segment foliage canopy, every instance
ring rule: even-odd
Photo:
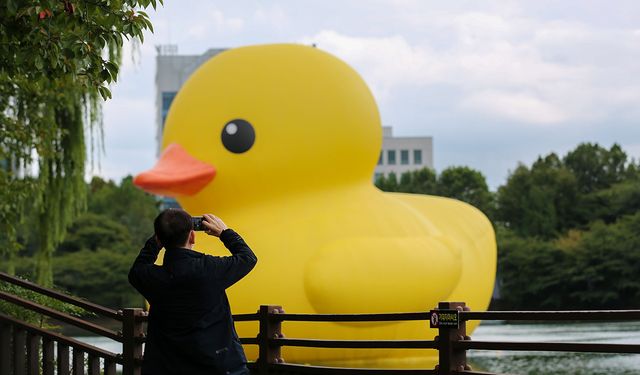
[[[153,232],[153,221],[159,212],[157,200],[152,196],[133,186],[131,177],[124,178],[119,184],[94,177],[87,187],[88,193],[88,210],[76,218],[70,228],[63,242],[59,245],[52,258],[55,284],[70,293],[113,308],[141,306],[143,299],[129,284],[127,278],[128,271],[144,242]],[[24,237],[25,249],[16,260],[16,273],[29,279],[34,279],[36,270],[34,256],[38,250],[37,239]],[[6,265],[0,262],[0,270],[5,270]]]
[[[0,135],[0,231],[7,235],[0,236],[0,248],[10,264],[19,246],[16,229],[27,211],[37,211],[37,220],[30,225],[38,229],[39,245],[37,264],[38,283],[52,285],[51,258],[56,245],[63,239],[67,227],[84,208],[86,191],[84,181],[86,155],[85,131],[89,129],[92,148],[95,139],[101,140],[100,102],[111,97],[108,85],[117,79],[121,47],[125,39],[144,39],[144,30],[152,30],[152,26],[146,13],[137,9],[157,6],[157,0],[47,0],[6,0],[0,7]]]

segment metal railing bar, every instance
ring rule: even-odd
[[[290,346],[320,348],[360,348],[383,349],[412,349],[416,348],[423,349],[435,349],[437,345],[435,341],[423,340],[327,340],[315,339],[277,338],[268,340],[271,345]]]
[[[21,298],[4,292],[0,290],[0,300],[4,300],[31,310],[48,316],[61,321],[109,338],[122,343],[122,337],[116,332],[65,313],[60,312],[56,310]]]
[[[57,342],[69,347],[78,348],[84,352],[98,356],[109,360],[109,361],[121,364],[123,363],[122,359],[119,354],[108,351],[63,335],[52,332],[46,330],[18,320],[0,313],[0,321],[8,322],[10,324],[16,326],[25,331],[34,333],[46,339],[49,339]]]
[[[483,311],[464,311],[460,312],[460,318],[465,321],[472,320],[532,320],[555,321],[575,320],[575,321],[628,320],[640,320],[640,310],[593,310],[589,311]]]
[[[258,321],[260,316],[256,313],[247,313],[245,314],[237,314],[233,315],[233,320],[237,322],[242,321]]]
[[[240,338],[240,340],[242,344],[251,345],[258,345],[259,343],[258,339],[256,338]]]
[[[64,341],[59,340],[57,344],[57,368],[58,374],[69,374],[70,372],[69,349],[70,345]]]
[[[104,367],[104,375],[116,375],[116,363],[107,359],[105,359],[103,369]]]
[[[287,321],[316,322],[364,322],[391,321],[429,320],[429,312],[411,312],[409,313],[384,313],[362,314],[290,314],[286,313],[269,315],[273,320]]]
[[[42,362],[42,375],[54,375],[55,362],[54,347],[55,341],[49,337],[43,337]]]
[[[268,366],[272,369],[286,373],[285,371],[291,371],[292,373],[309,374],[327,374],[346,375],[353,374],[357,375],[361,374],[374,375],[403,374],[410,375],[435,375],[438,373],[434,370],[418,369],[378,369],[356,368],[343,368],[319,366],[314,366],[286,363],[280,364],[271,364]]]
[[[39,374],[40,358],[39,359],[40,352],[40,340],[41,336],[31,331],[27,331],[27,369],[29,374]]]
[[[640,354],[640,345],[628,344],[581,343],[561,343],[539,342],[499,342],[477,341],[456,341],[452,343],[455,348],[469,350],[501,350],[524,351],[543,351],[566,352],[582,352],[605,353],[623,353]]]
[[[15,277],[3,272],[0,272],[0,280],[16,285],[59,300],[82,308],[89,311],[114,319],[119,321],[123,320],[116,310],[115,310],[72,296],[47,288],[41,286],[32,282]]]
[[[245,314],[237,314],[233,315],[233,319],[237,322],[242,321],[258,321],[260,316],[256,313],[247,313]],[[145,322],[148,321],[148,313],[145,315],[141,315],[136,317],[136,320]],[[122,319],[119,312],[118,311],[119,320],[123,320]]]

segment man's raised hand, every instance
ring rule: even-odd
[[[205,227],[205,233],[213,236],[220,237],[221,232],[228,228],[226,224],[218,217],[211,214],[203,214],[203,224]]]

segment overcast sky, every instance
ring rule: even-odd
[[[492,189],[502,184],[518,162],[529,164],[539,155],[554,151],[562,155],[582,142],[596,142],[608,148],[616,141],[634,158],[640,157],[640,0],[429,1],[423,0],[225,1],[165,0],[165,6],[149,12],[156,32],[147,34],[143,45],[136,48],[126,45],[119,81],[113,88],[113,99],[104,105],[105,153],[93,174],[117,180],[129,174],[135,174],[152,166],[155,160],[155,44],[177,44],[179,54],[202,54],[206,49],[268,43],[312,43],[344,60],[361,74],[374,93],[384,125],[392,125],[396,136],[434,136],[434,164],[437,171],[453,165],[466,165],[482,171]]]

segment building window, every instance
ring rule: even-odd
[[[394,150],[388,150],[387,153],[387,164],[391,165],[395,165],[396,163],[396,151]]]
[[[422,150],[416,149],[414,151],[413,149],[414,164],[419,165],[423,164],[422,163]]]
[[[383,151],[381,151],[379,156],[378,165],[382,165],[383,163]]]
[[[164,127],[164,125],[168,112],[172,102],[174,99],[177,93],[175,92],[162,92],[162,123]]]
[[[409,163],[409,151],[407,150],[401,150],[400,153],[400,163],[403,165],[408,165]]]

